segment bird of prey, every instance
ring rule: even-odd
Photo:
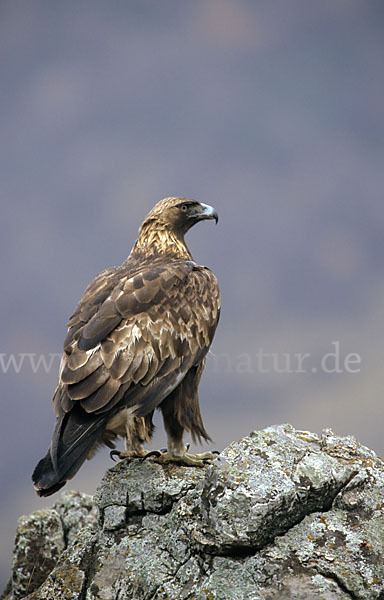
[[[36,491],[41,496],[47,496],[55,492],[74,476],[87,457],[91,458],[102,444],[114,449],[116,438],[125,437],[125,452],[110,452],[122,458],[141,458],[155,454],[154,460],[161,463],[172,461],[199,466],[215,457],[214,453],[189,454],[184,446],[183,433],[189,431],[193,440],[211,440],[203,425],[198,400],[198,386],[220,315],[220,293],[216,277],[207,267],[196,264],[184,240],[185,233],[199,221],[218,218],[217,212],[210,206],[186,198],[172,197],[159,201],[143,221],[131,253],[123,264],[103,271],[88,286],[68,324],[68,333],[65,339],[58,384],[53,399],[56,424],[49,450],[37,465],[32,476]],[[142,443],[150,441],[153,431],[152,417],[156,407],[161,410],[167,435],[167,449],[159,452],[146,453]]]

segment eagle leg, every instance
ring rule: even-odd
[[[125,439],[125,451],[112,450],[109,455],[113,461],[115,456],[121,460],[142,459],[146,457],[147,453],[143,446],[144,441],[150,442],[152,433],[154,428],[152,422],[152,416],[153,412],[143,417],[136,417],[130,409],[122,409],[108,424],[108,428],[118,435],[124,435]]]

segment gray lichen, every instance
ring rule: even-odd
[[[56,567],[64,551],[74,540],[80,528],[87,526],[96,531],[98,511],[91,496],[74,492],[65,492],[51,509],[40,510],[28,516],[21,516],[18,522],[15,544],[12,574],[12,599],[17,600],[25,597],[38,588],[46,581],[48,576]]]
[[[74,493],[64,494],[52,509],[20,518],[16,542],[11,598],[91,600],[109,600],[131,598],[138,600],[271,600],[320,598],[324,600],[384,600],[384,464],[373,452],[361,446],[351,437],[337,437],[328,429],[320,436],[285,425],[267,428],[231,444],[212,465],[205,468],[157,465],[149,460],[120,463],[107,472],[94,499],[98,512],[98,523],[90,497]]]

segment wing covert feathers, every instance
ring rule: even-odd
[[[86,412],[106,411],[115,405],[114,396],[120,391],[129,405],[130,393],[138,402],[136,386],[140,388],[143,404],[147,393],[153,396],[152,387],[157,388],[162,378],[166,378],[176,371],[186,373],[191,366],[200,362],[210,346],[219,316],[219,293],[216,279],[209,269],[195,265],[192,261],[174,261],[169,264],[132,269],[127,268],[126,274],[119,268],[117,282],[109,275],[110,288],[108,295],[100,293],[100,285],[90,286],[85,294],[91,294],[88,301],[92,308],[90,319],[87,323],[78,322],[86,313],[83,299],[72,318],[63,356],[59,387],[60,391],[55,403],[56,414],[70,410],[75,402],[79,401]],[[97,295],[101,303],[99,308],[93,294]]]

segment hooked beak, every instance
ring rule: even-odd
[[[208,205],[201,203],[200,204],[202,211],[199,215],[199,220],[214,219],[217,225],[218,219],[218,214],[216,210],[212,207]]]

